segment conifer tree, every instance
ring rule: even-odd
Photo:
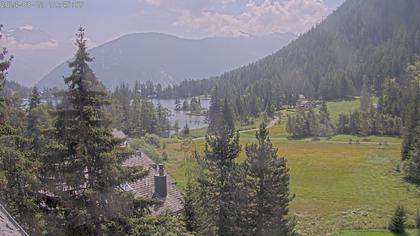
[[[180,129],[178,120],[176,120],[173,126],[173,130],[175,131],[175,134],[179,134],[178,133]]]
[[[406,176],[408,180],[414,183],[420,183],[420,142],[417,142],[411,149],[408,155],[410,157],[407,159],[406,168]],[[420,136],[420,128],[417,128],[417,134],[419,138]]]
[[[276,148],[274,148],[270,140],[266,124],[262,123],[256,135],[259,144],[252,144],[246,147],[246,159],[242,166],[244,170],[244,182],[245,203],[242,209],[243,218],[244,222],[242,229],[250,235],[294,235],[294,222],[288,218],[288,208],[291,198],[289,192],[289,171],[284,158],[278,157]]]
[[[93,72],[87,64],[93,60],[87,52],[84,28],[80,28],[77,34],[76,44],[78,48],[74,60],[69,63],[72,73],[69,77],[65,78],[65,82],[68,88],[63,94],[63,101],[57,109],[55,127],[52,133],[55,142],[48,147],[50,151],[44,158],[42,177],[46,191],[46,198],[51,197],[55,198],[59,208],[55,207],[57,219],[62,219],[57,223],[62,225],[68,234],[95,235],[103,235],[107,232],[106,223],[113,219],[128,214],[132,208],[132,198],[130,194],[118,190],[118,186],[122,184],[144,176],[144,172],[137,168],[122,167],[122,163],[129,157],[129,153],[120,145],[123,141],[113,137],[107,121],[104,117],[102,109],[107,104],[105,92],[102,85],[97,81]]]
[[[9,116],[12,111],[23,117],[23,112],[7,104],[5,98],[0,97],[0,198],[2,202],[10,212],[30,234],[37,235],[41,234],[41,232],[45,232],[43,216],[38,209],[37,202],[34,195],[39,189],[37,174],[39,164],[34,157],[34,154],[30,147],[30,140],[24,137],[22,133],[24,126],[22,122],[12,122],[18,125],[11,125]],[[5,48],[0,51],[0,93],[3,88],[6,78],[7,72],[11,64],[13,57],[7,57],[8,52]],[[2,26],[0,23],[0,42],[2,39],[1,30]]]
[[[169,118],[168,120],[169,114],[169,113],[168,109],[164,108],[159,102],[156,108],[156,114],[157,130],[157,134],[160,136],[165,137],[169,137],[170,127]]]
[[[176,97],[175,104],[175,111],[181,111],[182,107],[181,106],[181,102],[178,97],[177,99]]]
[[[7,57],[8,51],[6,48],[2,48],[1,50],[0,48],[0,91],[2,91],[5,85],[7,72],[13,59],[13,56]],[[0,125],[4,123],[5,117],[6,108],[5,105],[5,99],[1,97],[0,98]],[[0,40],[2,40],[2,36],[3,36],[1,31],[3,26],[4,25],[0,24]]]
[[[183,193],[184,199],[184,218],[186,226],[186,229],[191,232],[195,232],[197,230],[198,222],[198,217],[196,205],[197,201],[196,196],[196,186],[192,183],[192,179],[190,171],[188,174],[187,172],[187,183],[186,187],[184,195]]]
[[[402,145],[402,160],[404,161],[409,159],[417,142],[420,142],[419,133],[418,129],[420,129],[420,89],[418,83],[412,82],[411,101],[407,109],[407,113],[406,117],[404,137]]]
[[[208,133],[206,137],[206,145],[203,158],[199,160],[200,173],[198,179],[200,206],[203,212],[202,215],[204,219],[200,228],[203,234],[230,235],[234,235],[237,230],[237,225],[239,213],[239,208],[237,200],[238,190],[237,180],[238,172],[238,167],[235,161],[240,151],[239,134],[234,130],[233,114],[227,99],[220,101],[216,90],[213,94],[209,111],[209,126]]]
[[[185,125],[182,131],[183,135],[186,136],[190,134],[190,130],[188,125],[186,122]]]
[[[39,95],[38,88],[35,86],[33,89],[31,99],[30,97],[29,110],[30,110],[34,108],[40,104],[41,102],[40,93]]]
[[[48,129],[51,124],[51,121],[47,106],[40,106],[41,100],[40,95],[38,91],[37,87],[34,87],[30,101],[29,105],[27,122],[26,133],[27,137],[30,137],[32,145],[33,150],[36,154],[40,154],[41,148],[45,146],[46,142],[45,138],[42,132],[43,129]]]
[[[366,78],[364,78],[361,95],[360,104],[360,112],[363,113],[369,113],[372,103],[371,96],[368,85],[368,82]]]
[[[189,105],[188,101],[186,100],[184,100],[182,106],[182,110],[184,111],[188,111],[190,106]]]
[[[140,137],[145,134],[145,133],[141,117],[142,115],[141,100],[140,95],[136,94],[133,99],[131,106],[129,120],[129,134],[134,137]]]
[[[400,205],[399,204],[395,210],[394,215],[393,215],[389,224],[388,229],[392,232],[398,234],[404,233],[407,219],[406,213],[404,207]]]
[[[141,99],[141,111],[140,116],[141,124],[143,128],[144,132],[144,134],[147,133],[151,134],[157,132],[158,121],[157,120],[156,114],[156,110],[152,102],[146,98],[142,98],[144,99]]]
[[[410,100],[409,105],[405,109],[406,117],[404,133],[404,137],[402,145],[401,155],[405,165],[406,174],[406,178],[410,181],[416,183],[420,183],[420,72],[420,64],[417,63],[413,66],[409,67],[410,74],[412,79],[409,83],[408,96]]]

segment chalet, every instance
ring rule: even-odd
[[[310,101],[306,99],[304,95],[300,94],[296,103],[296,106],[299,107],[307,109],[309,109],[313,107],[312,101],[311,103]]]
[[[149,174],[145,177],[135,182],[122,184],[124,185],[119,186],[122,191],[133,192],[136,197],[143,198],[154,198],[160,200],[162,204],[154,206],[148,209],[153,215],[159,214],[166,210],[168,210],[173,213],[179,213],[183,208],[183,198],[181,193],[176,186],[176,182],[166,173],[163,164],[157,164],[146,155],[140,152],[137,152],[123,163],[124,166],[140,166],[149,171]],[[112,132],[115,138],[126,139],[126,135],[121,131],[114,129]],[[127,146],[127,141],[125,141],[123,146]]]
[[[28,236],[28,235],[24,230],[14,219],[6,210],[0,203],[0,235],[3,236]]]

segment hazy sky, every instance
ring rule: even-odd
[[[10,0],[0,0],[0,23],[4,24],[6,29],[39,29],[51,36],[52,41],[44,47],[55,47],[57,42],[71,40],[78,26],[82,25],[87,28],[88,36],[91,40],[93,45],[100,44],[125,34],[133,32],[143,32],[150,31],[167,33],[189,38],[200,38],[208,36],[238,36],[246,34],[256,35],[277,32],[292,32],[298,34],[304,32],[323,18],[345,0],[92,0],[68,1],[32,0],[28,1]],[[20,6],[13,8],[5,6],[5,2],[30,3],[28,7]],[[76,3],[81,2],[83,6],[72,8],[60,8],[61,3]]]

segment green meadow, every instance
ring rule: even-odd
[[[404,182],[400,164],[400,155],[401,139],[394,137],[380,137],[376,136],[362,137],[343,135],[318,139],[289,140],[285,131],[286,116],[282,113],[280,122],[270,129],[271,140],[278,149],[278,154],[286,158],[290,169],[291,178],[290,189],[294,198],[290,205],[291,215],[295,216],[298,221],[298,230],[303,235],[390,235],[386,230],[390,217],[396,205],[400,203],[405,206],[409,217],[408,225],[412,228],[414,224],[414,215],[420,207],[420,190],[417,186]],[[169,155],[166,164],[169,174],[174,177],[181,189],[185,187],[187,170],[193,171],[195,167],[191,155],[193,150],[203,151],[204,145],[204,140],[197,140],[188,145],[181,145],[181,140],[175,139],[165,139],[165,152]],[[358,100],[327,103],[332,117],[336,118],[341,111],[348,112],[358,108]],[[244,146],[255,141],[255,131],[240,133],[242,150],[238,162],[245,158]],[[383,229],[384,232],[376,231],[370,232],[360,230]]]

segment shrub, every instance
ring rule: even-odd
[[[160,140],[158,136],[154,134],[146,134],[144,138],[145,142],[158,148],[160,148]]]

